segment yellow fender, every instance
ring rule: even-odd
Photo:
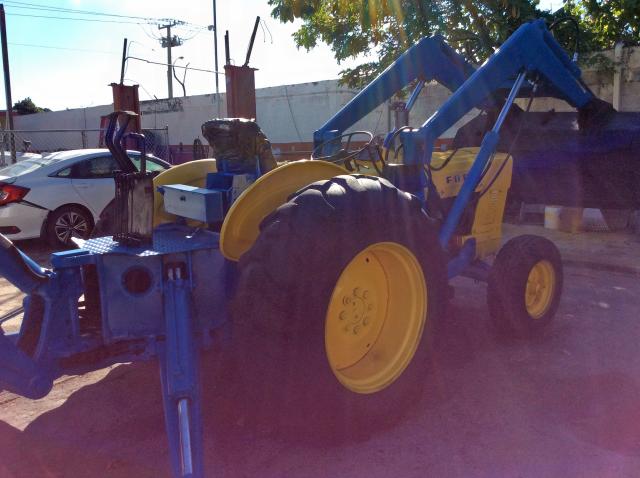
[[[163,197],[157,190],[158,186],[170,184],[183,184],[198,187],[205,187],[206,179],[208,173],[217,172],[216,159],[203,159],[180,164],[162,172],[153,179],[154,195],[154,202],[153,225],[155,227],[163,223],[171,222],[175,222],[177,216],[168,213],[164,210]],[[196,220],[192,223],[198,224]]]
[[[286,202],[289,196],[300,189],[314,182],[329,179],[336,176],[348,173],[345,169],[337,165],[322,161],[303,160],[286,164],[275,169],[262,176],[239,196],[230,209],[226,216],[221,230],[220,247],[223,257],[236,262],[252,246],[259,234],[259,225],[267,215]]]

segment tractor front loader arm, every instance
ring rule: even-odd
[[[399,132],[400,140],[404,148],[404,162],[420,171],[429,164],[436,139],[474,108],[481,107],[508,83],[511,89],[492,130],[486,133],[475,161],[443,224],[440,234],[440,242],[443,247],[447,246],[473,193],[477,187],[487,164],[497,147],[500,129],[514,101],[527,81],[531,84],[539,82],[579,110],[589,110],[592,104],[598,101],[582,82],[579,69],[571,60],[549,32],[543,19],[522,26],[479,68],[452,95],[420,128]],[[424,188],[429,185],[426,177],[423,173],[415,191],[409,191],[422,198]]]
[[[430,37],[426,37],[410,48],[395,61],[351,100],[336,114],[314,133],[314,148],[327,141],[339,136],[347,129],[390,98],[397,92],[415,80],[426,81],[436,80],[451,91],[455,91],[474,73],[475,68],[445,42],[443,36],[437,35]]]

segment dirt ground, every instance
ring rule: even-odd
[[[506,341],[498,338],[489,330],[484,285],[463,279],[455,279],[456,294],[443,320],[434,325],[425,394],[382,426],[374,422],[360,430],[348,430],[329,439],[315,435],[312,419],[303,431],[276,423],[258,426],[245,422],[223,351],[213,351],[205,355],[205,454],[207,476],[224,477],[389,477],[473,477],[640,476],[640,321],[640,281],[631,273],[569,264],[565,269],[565,289],[557,318],[543,338],[533,341]],[[0,476],[5,477],[145,477],[168,476],[169,467],[157,368],[154,363],[125,364],[79,377],[62,377],[47,398],[33,402],[5,392],[0,393]],[[0,301],[16,303],[7,287],[0,287]]]
[[[24,295],[4,278],[0,276],[0,318],[22,306],[22,300]],[[50,265],[49,260],[52,250],[46,243],[40,240],[29,240],[27,241],[20,241],[17,245],[20,249],[40,264],[46,267]],[[2,326],[3,330],[11,333],[16,332],[19,328],[21,316],[17,316],[15,319],[5,322]]]

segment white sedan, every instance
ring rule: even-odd
[[[41,237],[48,239],[51,244],[58,247],[69,245],[71,237],[88,237],[101,212],[115,196],[114,172],[119,169],[117,163],[107,149],[84,149],[53,153],[42,158],[26,158],[15,164],[0,169],[0,232],[13,240]],[[148,155],[147,171],[162,171],[170,167],[169,163]],[[140,162],[140,153],[135,151],[127,152],[138,169]]]

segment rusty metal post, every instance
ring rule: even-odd
[[[112,87],[114,107],[114,111],[131,111],[139,115],[130,121],[128,131],[137,133],[141,132],[141,121],[139,95],[138,92],[139,85],[127,85],[116,83],[111,83],[110,86]]]
[[[111,83],[114,105],[114,111],[130,111],[138,114],[136,116],[131,118],[127,127],[126,133],[142,133],[139,96],[138,91],[139,85],[127,85],[116,83]],[[135,140],[130,137],[131,141],[127,140],[126,148],[135,148],[137,144]]]
[[[254,73],[256,69],[246,66],[238,66],[227,64],[225,66],[226,88],[227,112],[227,117],[238,118],[256,119],[256,106],[255,77]]]

